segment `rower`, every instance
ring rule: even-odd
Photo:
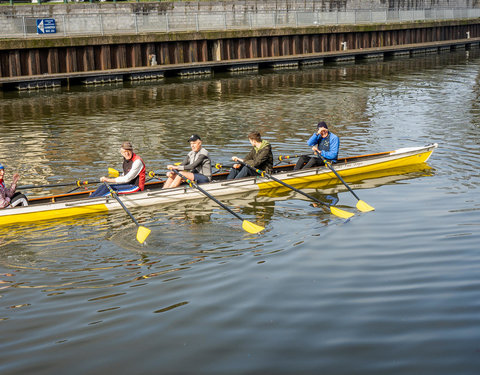
[[[28,201],[27,197],[19,192],[16,192],[16,188],[19,178],[19,174],[15,173],[13,176],[13,180],[9,188],[6,188],[4,181],[4,176],[5,170],[4,166],[0,163],[0,208],[12,208],[20,205],[24,206],[28,206]]]
[[[181,171],[181,174],[188,179],[197,183],[198,184],[206,183],[210,182],[212,177],[211,162],[208,151],[202,147],[202,140],[197,134],[193,134],[188,140],[190,144],[191,150],[179,165],[167,165],[167,169],[171,170],[167,174],[167,179],[164,184],[163,189],[176,187],[180,185],[183,180],[184,179],[174,172],[176,170]]]
[[[294,170],[324,165],[322,158],[330,162],[336,163],[338,157],[339,147],[339,137],[328,130],[327,124],[323,121],[322,121],[317,124],[317,130],[306,143],[311,146],[315,156],[311,157],[307,155],[302,155],[298,160],[294,168]]]
[[[248,154],[247,154],[243,160],[235,156],[231,157],[233,161],[241,161],[256,169],[260,169],[269,173],[273,173],[273,155],[271,146],[269,142],[265,140],[262,140],[260,133],[257,131],[253,131],[248,134],[248,138],[252,147]],[[256,173],[250,168],[237,163],[233,165],[233,168],[231,169],[227,179],[237,179],[243,177],[256,175]]]
[[[128,141],[122,143],[120,150],[120,152],[123,157],[123,175],[115,178],[110,178],[103,175],[100,179],[101,182],[113,183],[109,186],[118,194],[128,194],[144,190],[145,182],[145,175],[146,167],[141,157],[134,153],[132,143]],[[106,196],[110,194],[108,187],[103,185],[90,195],[90,197],[97,197]]]

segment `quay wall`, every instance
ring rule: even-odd
[[[195,67],[204,64],[223,66],[245,64],[258,59],[280,60],[294,56],[320,58],[325,54],[352,52],[366,50],[381,53],[392,48],[401,49],[403,45],[408,50],[413,45],[429,46],[451,41],[452,45],[459,41],[480,38],[480,18],[462,18],[458,19],[387,22],[377,22],[275,27],[261,26],[236,29],[153,32],[123,32],[95,35],[69,35],[55,34],[39,37],[35,35],[4,38],[0,35],[0,89],[10,78],[17,81],[58,76],[73,76],[77,74],[110,72],[140,69],[156,70],[179,65]],[[474,8],[478,5],[476,0],[447,1],[354,0],[308,1],[293,0],[273,1],[250,0],[246,1],[162,3],[107,3],[57,4],[0,7],[0,22],[20,16],[53,17],[58,14],[92,14],[92,12],[139,13],[179,11],[189,14],[200,9],[239,12],[280,9],[351,8],[395,8],[413,9],[429,7],[462,6]]]

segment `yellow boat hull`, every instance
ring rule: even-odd
[[[347,178],[350,176],[359,175],[390,169],[398,168],[426,162],[432,154],[434,149],[417,154],[373,164],[363,165],[360,161],[357,166],[355,163],[349,164],[348,169],[342,169],[342,164],[335,164],[334,168],[342,177]],[[291,185],[300,185],[313,182],[324,182],[325,187],[333,183],[338,183],[338,179],[332,171],[323,173],[311,174],[306,176],[286,178],[282,178],[283,181]],[[273,181],[270,181],[259,184],[259,189],[264,190],[276,188],[282,185]]]
[[[110,197],[96,198],[91,199],[87,197],[80,198],[73,195],[38,198],[45,203],[37,203],[33,199],[29,207],[18,207],[0,210],[0,226],[19,223],[25,223],[56,219],[68,218],[76,216],[98,214],[122,209],[121,205],[114,199]],[[356,156],[345,158],[335,165],[335,169],[340,175],[348,180],[356,178],[368,178],[369,174],[378,173],[424,163],[428,160],[437,145],[433,144],[428,146],[407,148],[377,154]],[[196,189],[184,185],[177,188],[162,190],[158,188],[120,197],[126,207],[135,208],[191,200],[205,199],[205,196]],[[202,185],[203,189],[207,191],[213,196],[219,197],[249,192],[260,191],[260,195],[267,195],[286,188],[278,183],[259,176],[235,180],[225,180],[220,178],[209,184]],[[313,184],[318,188],[324,186],[341,184],[333,172],[324,166],[305,170],[293,171],[291,166],[286,166],[274,176],[290,185],[300,185]]]

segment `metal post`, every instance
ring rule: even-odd
[[[226,13],[224,13],[224,29],[227,30],[227,22]]]
[[[295,11],[295,17],[296,27],[298,27],[298,13],[299,12]]]
[[[24,37],[28,36],[26,34],[26,29],[25,16],[22,16],[22,25]]]
[[[67,27],[66,16],[64,15],[62,16],[63,22],[64,36],[68,35],[67,34]]]
[[[101,35],[104,35],[103,21],[102,14],[99,14],[100,27]]]
[[[169,26],[168,17],[168,13],[165,14],[166,22],[166,32],[169,32]]]
[[[136,34],[138,34],[139,30],[138,32],[138,24],[137,15],[138,14],[134,13],[135,29]]]
[[[198,33],[199,29],[199,25],[198,12],[197,14],[196,12],[195,17],[196,30]]]

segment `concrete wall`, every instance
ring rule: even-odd
[[[473,8],[480,7],[480,0],[243,0],[231,0],[227,1],[189,1],[173,3],[169,2],[135,3],[109,2],[97,3],[50,3],[26,5],[4,6],[0,7],[0,17],[30,16],[44,18],[62,14],[120,13],[156,13],[175,12],[188,13],[194,11],[232,11],[232,12],[281,10],[323,10],[327,11],[335,10],[372,9],[382,10],[387,9],[402,9],[400,10],[447,8]]]

